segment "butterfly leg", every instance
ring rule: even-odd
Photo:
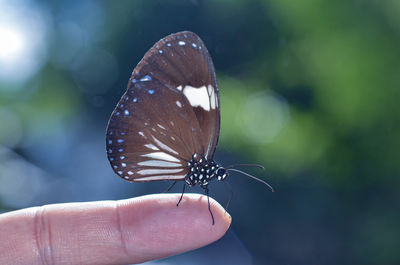
[[[214,225],[214,217],[210,207],[209,194],[209,192],[208,187],[203,188],[205,189],[205,193],[207,197],[208,203],[208,207],[212,220],[212,225]]]
[[[177,204],[177,208],[178,207],[183,197],[185,190],[186,184],[184,181],[182,193],[179,200]]]
[[[178,181],[174,181],[163,193],[168,192],[172,189],[177,182]]]

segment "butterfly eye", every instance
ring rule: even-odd
[[[227,173],[225,168],[218,168],[216,172],[217,178],[219,181],[223,180],[227,177]]]
[[[216,173],[218,176],[223,176],[226,172],[227,171],[223,168],[219,168]]]

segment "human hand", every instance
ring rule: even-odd
[[[156,194],[118,201],[105,201],[77,203],[56,204],[24,209],[7,213],[0,215],[0,264],[123,264],[138,263],[166,257],[201,247],[216,241],[225,234],[231,223],[231,217],[216,201],[210,198],[211,209],[215,219],[215,225],[211,225],[211,220],[207,205],[207,197],[196,194],[185,194],[179,207],[175,206],[181,194]]]

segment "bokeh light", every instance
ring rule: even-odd
[[[0,17],[0,84],[6,82],[11,84],[7,86],[0,86],[0,89],[12,88],[15,89],[19,87],[18,85],[25,82],[40,70],[46,59],[46,33],[48,29],[46,23],[46,15],[38,6],[25,1],[23,6],[13,2],[0,1],[0,7],[2,14]]]

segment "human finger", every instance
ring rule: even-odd
[[[119,201],[106,201],[83,203],[71,203],[50,205],[25,209],[0,215],[0,264],[120,264],[139,263],[149,260],[161,258],[198,248],[211,243],[223,236],[229,227],[231,218],[219,204],[210,198],[211,207],[215,220],[215,225],[212,225],[207,203],[207,197],[196,194],[185,194],[178,208],[176,204],[181,194],[156,194]]]

